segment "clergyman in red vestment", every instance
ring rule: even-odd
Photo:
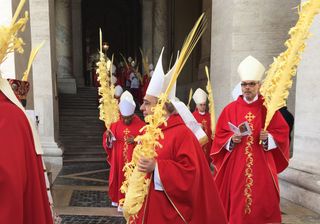
[[[0,223],[25,224],[52,224],[53,222],[48,199],[44,176],[43,166],[41,156],[33,135],[33,131],[30,122],[27,117],[24,109],[16,97],[9,84],[6,80],[0,77],[0,162]]]
[[[277,174],[282,171],[288,166],[289,152],[289,141],[288,137],[289,127],[279,112],[276,112],[270,123],[266,131],[263,131],[266,112],[261,95],[259,95],[260,81],[265,70],[264,66],[257,60],[250,56],[241,62],[238,68],[238,72],[241,78],[241,84],[242,94],[236,100],[225,107],[220,116],[217,123],[216,131],[211,151],[211,155],[215,166],[215,180],[219,190],[221,198],[224,204],[230,224],[252,224],[281,223],[280,200],[279,188]],[[245,121],[250,128],[252,133],[245,133],[241,134],[238,131],[232,132],[229,123],[237,127]],[[246,131],[245,125],[241,130]]]
[[[166,223],[183,224],[187,223],[192,224],[223,224],[227,223],[225,213],[217,189],[198,140],[195,135],[185,124],[179,114],[175,113],[175,109],[172,103],[166,103],[165,107],[167,124],[160,127],[165,137],[158,142],[163,146],[156,149],[158,156],[154,159],[139,158],[138,166],[139,172],[145,172],[152,175],[149,190],[138,216],[136,223],[153,224],[162,224]],[[153,113],[152,108],[156,105],[159,95],[166,90],[169,81],[165,79],[171,75],[172,70],[165,75],[162,66],[162,52],[161,54],[144,98],[144,102],[140,108],[145,116],[149,115]],[[171,92],[169,97],[170,101],[174,99],[175,87]]]
[[[195,92],[193,96],[193,99],[196,105],[196,109],[194,110],[193,115],[202,128],[205,132],[208,137],[208,143],[202,146],[204,153],[209,164],[211,163],[210,153],[212,142],[211,120],[210,113],[206,111],[207,93],[199,87]]]
[[[145,123],[136,115],[134,113],[136,105],[131,94],[126,90],[122,95],[120,99],[119,107],[121,116],[120,120],[112,124],[110,128],[110,131],[106,131],[103,136],[103,144],[105,149],[107,153],[107,160],[110,165],[109,182],[109,189],[108,194],[114,206],[118,206],[120,199],[124,198],[124,195],[120,192],[120,188],[124,179],[124,173],[122,169],[127,162],[131,160],[132,155],[134,146],[135,146],[134,139],[139,134],[139,130],[143,127]],[[118,208],[119,212],[121,209],[119,206]]]

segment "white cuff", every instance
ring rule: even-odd
[[[273,149],[277,148],[277,146],[272,135],[269,133],[268,134],[268,148],[263,150],[268,151],[269,151]]]
[[[111,135],[107,137],[106,144],[108,148],[112,148],[114,140],[115,142],[116,140],[116,139],[112,133],[111,134]]]
[[[155,190],[162,191],[163,191],[163,187],[160,177],[157,163],[156,163],[154,171],[154,186]]]
[[[233,137],[230,137],[228,141],[225,145],[225,149],[230,152],[233,150],[231,148],[230,150],[231,138]]]

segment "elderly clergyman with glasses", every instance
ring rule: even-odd
[[[224,204],[230,224],[277,223],[281,223],[280,200],[277,174],[282,171],[288,166],[289,150],[289,142],[288,137],[289,127],[279,112],[276,112],[270,123],[266,131],[263,130],[266,113],[266,109],[263,104],[263,99],[259,92],[262,77],[265,71],[264,67],[258,60],[250,55],[239,64],[238,71],[241,81],[241,88],[242,94],[236,100],[225,107],[218,120],[213,143],[211,150],[211,156],[216,169],[215,172],[215,180],[219,190],[221,198]]]

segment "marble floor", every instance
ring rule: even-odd
[[[73,162],[71,163],[65,163],[62,170],[53,185],[52,192],[55,204],[55,209],[62,219],[62,224],[114,224],[124,224],[125,222],[121,213],[117,211],[117,208],[111,206],[111,203],[107,196],[108,186],[108,179],[107,179],[109,170],[105,162]],[[281,208],[283,215],[283,224],[320,224],[320,215],[298,205],[294,204],[287,200],[283,199],[281,201]]]

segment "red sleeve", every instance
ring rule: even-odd
[[[274,163],[275,163],[277,170],[278,173],[282,172],[288,165],[289,157],[289,137],[288,139],[289,133],[289,127],[288,125],[279,111],[277,111],[274,115],[267,129],[268,131],[273,137],[277,145],[277,148],[270,151],[272,155]]]
[[[230,152],[227,151],[224,147],[227,142],[231,137],[233,134],[228,125],[228,121],[230,121],[229,114],[229,108],[225,108],[222,112],[217,122],[215,133],[213,141],[210,155],[213,161],[214,167],[218,170],[220,170],[225,159],[229,156]]]
[[[103,142],[103,147],[107,155],[107,161],[110,165],[111,164],[112,158],[112,151],[113,145],[112,143],[111,147],[108,147],[109,144],[110,146],[110,142],[108,142],[107,133],[107,131],[105,131],[102,138],[103,138],[102,144]],[[116,123],[111,124],[110,128],[110,132],[114,135],[116,134],[116,130],[117,124],[119,122],[114,122]]]

